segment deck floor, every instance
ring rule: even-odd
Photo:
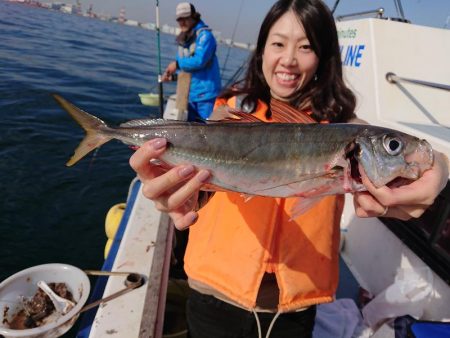
[[[338,288],[336,294],[336,299],[345,298],[350,298],[354,300],[358,305],[359,284],[342,258],[340,256],[339,263],[339,267],[340,271],[339,282]]]

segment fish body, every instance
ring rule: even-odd
[[[56,94],[55,99],[85,130],[87,134],[68,163],[70,167],[92,150],[112,139],[117,139],[129,145],[140,146],[145,142],[154,138],[165,138],[168,142],[167,149],[159,160],[170,166],[189,163],[200,169],[208,169],[212,174],[208,189],[240,192],[245,194],[275,197],[312,197],[366,190],[361,182],[358,170],[358,163],[362,165],[368,177],[375,186],[380,187],[399,177],[415,180],[433,165],[433,151],[428,142],[395,130],[375,126],[356,124],[309,124],[287,123],[250,123],[228,122],[207,124],[150,119],[134,120],[122,124],[118,127],[111,127],[96,117],[82,111]]]

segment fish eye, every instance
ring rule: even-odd
[[[383,138],[383,145],[388,154],[393,156],[397,155],[401,152],[403,148],[403,144],[401,140],[397,137],[386,135]]]

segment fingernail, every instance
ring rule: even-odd
[[[203,170],[198,173],[197,178],[200,182],[205,182],[210,176],[210,175],[209,171]]]
[[[152,143],[152,146],[154,150],[158,150],[165,147],[167,143],[167,140],[164,138],[156,138],[158,139],[154,139]]]
[[[198,213],[196,213],[192,215],[191,218],[191,225],[195,224],[197,222],[198,218]]]
[[[187,177],[193,173],[194,169],[195,168],[191,165],[187,165],[187,166],[182,167],[178,172],[181,177]]]

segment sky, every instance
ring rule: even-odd
[[[260,25],[266,13],[274,2],[273,0],[190,0],[202,15],[202,19],[213,29],[222,32],[222,38],[231,38],[235,30],[234,41],[255,43]],[[406,18],[413,23],[428,26],[443,28],[450,28],[450,0],[403,0],[401,4]],[[125,8],[127,18],[143,22],[155,22],[156,12],[156,0],[80,0],[85,11],[91,3],[94,7],[94,11],[99,14],[109,14],[117,17],[121,8]],[[385,8],[385,16],[392,17],[399,17],[394,0],[340,0],[335,15],[339,15],[377,9],[381,7]],[[160,25],[167,24],[176,27],[175,14],[175,7],[181,0],[159,0]],[[324,0],[331,9],[337,0]],[[77,0],[65,0],[66,3],[75,3]]]

